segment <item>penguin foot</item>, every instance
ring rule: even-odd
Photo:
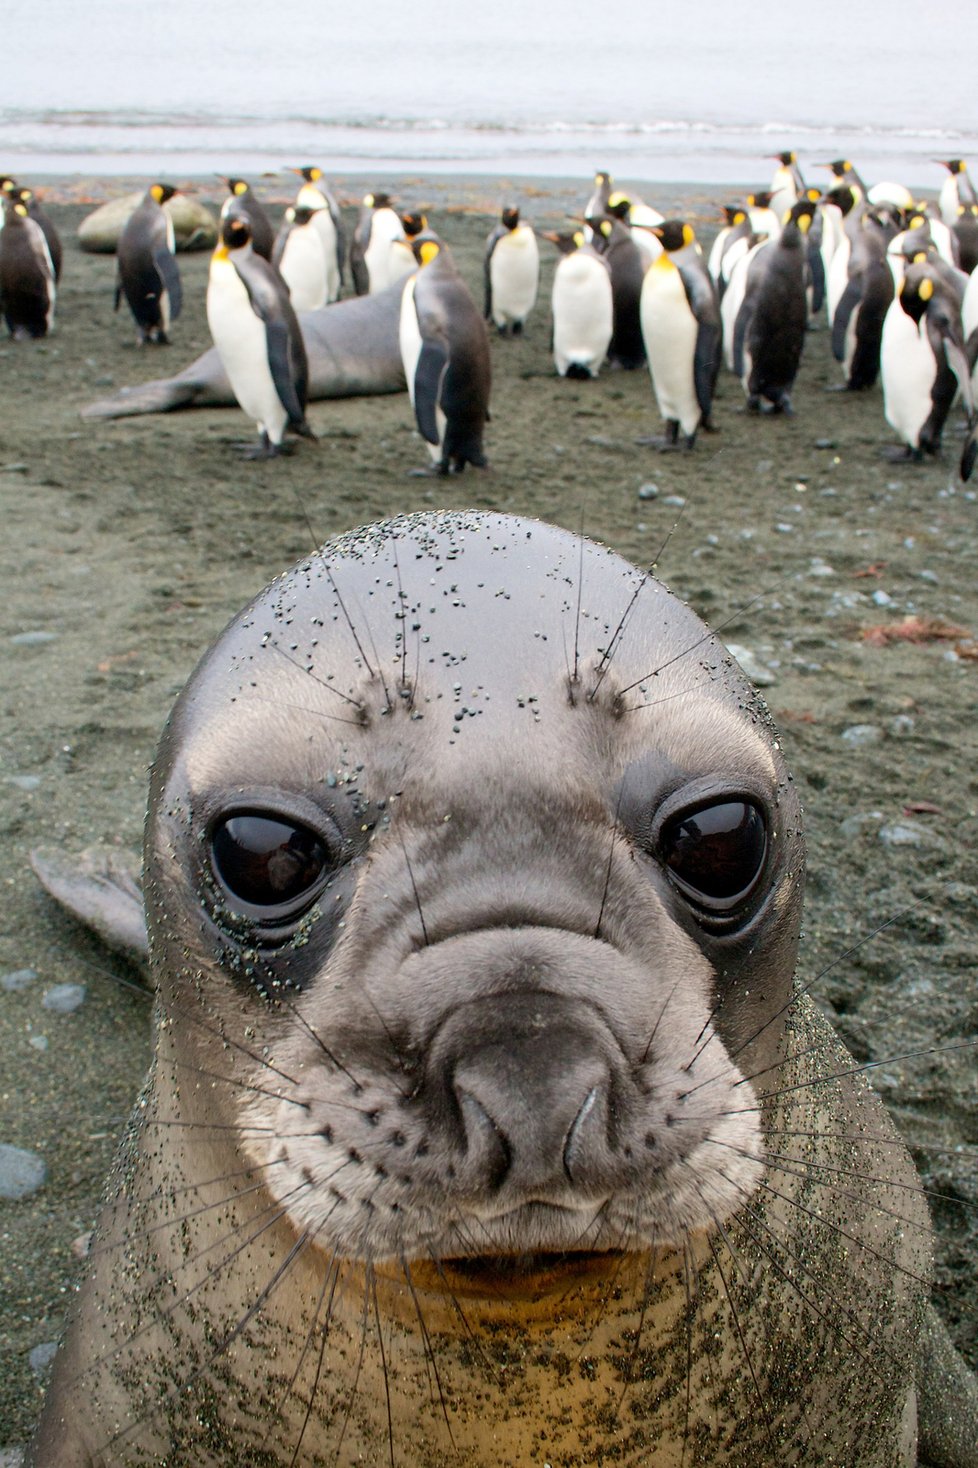
[[[292,455],[296,444],[289,441],[284,441],[278,444],[273,444],[264,432],[257,444],[242,445],[241,452],[244,459],[253,461],[268,460],[273,458]]]
[[[674,452],[683,447],[689,447],[693,445],[687,440],[683,446],[678,441],[667,436],[655,436],[651,435],[638,437],[635,441],[637,445],[655,448],[659,452]]]
[[[923,461],[923,451],[920,447],[913,448],[908,445],[897,445],[890,444],[880,447],[880,455],[886,462],[903,464],[909,462],[919,463]]]

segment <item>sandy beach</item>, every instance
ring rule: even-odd
[[[91,1230],[102,1183],[147,1062],[151,1006],[126,969],[52,906],[29,871],[29,850],[107,842],[138,850],[153,748],[174,697],[216,632],[264,583],[330,534],[377,518],[432,506],[469,506],[536,515],[587,533],[657,573],[757,666],[805,805],[811,868],[799,975],[823,1005],[889,1105],[934,1193],[936,1302],[973,1366],[978,1365],[978,1059],[978,827],[978,493],[957,480],[961,422],[949,423],[943,460],[922,465],[887,463],[880,449],[892,441],[878,387],[859,395],[826,391],[841,378],[825,328],[809,332],[791,419],[747,416],[739,382],[723,374],[715,425],[691,454],[661,455],[635,441],[660,429],[647,371],[606,373],[593,383],[558,380],[550,354],[549,287],[557,252],[544,244],[542,293],[523,340],[493,340],[493,416],[486,440],[491,469],[444,480],[410,477],[427,459],[405,395],[311,404],[308,417],[320,440],[272,463],[243,462],[236,449],[254,430],[238,409],[209,409],[107,422],[82,421],[82,407],[122,386],[175,372],[210,345],[204,311],[207,253],[180,256],[186,302],[168,348],[138,350],[128,313],[113,314],[114,260],[80,253],[74,231],[92,204],[126,189],[120,181],[72,179],[45,191],[66,248],[55,335],[42,342],[0,341],[0,490],[3,586],[0,687],[0,879],[6,902],[0,942],[0,1141],[40,1154],[48,1179],[29,1197],[0,1205],[0,1449],[26,1440],[44,1387],[36,1349],[58,1339],[79,1263],[74,1242]],[[426,208],[481,304],[483,243],[503,199],[517,198],[541,228],[563,228],[585,200],[588,181],[404,178],[334,180],[352,229],[355,200],[368,185],[388,185],[405,207]],[[648,202],[689,219],[706,245],[728,191],[646,187]],[[59,984],[85,985],[81,1007],[61,1014],[44,1001]],[[909,616],[932,620],[925,641],[887,636]]]

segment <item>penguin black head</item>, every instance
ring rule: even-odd
[[[9,176],[0,176],[0,192],[8,195],[14,192],[17,187],[16,180]]]
[[[427,220],[425,214],[414,212],[402,213],[400,217],[402,226],[408,239],[413,239],[427,229]]]
[[[619,191],[610,195],[605,208],[608,215],[623,222],[627,222],[632,206],[632,202],[629,196]]]
[[[542,237],[553,243],[557,248],[561,255],[568,255],[574,253],[585,241],[583,230],[578,230],[573,234],[569,234],[550,231],[542,231]]]
[[[158,182],[151,185],[149,191],[150,194],[157,204],[162,205],[172,198],[178,191],[172,186]]]
[[[816,205],[807,197],[797,201],[790,210],[786,211],[783,222],[785,226],[791,223],[795,224],[804,235],[810,227],[816,211]]]
[[[747,200],[748,205],[761,209],[769,208],[773,196],[770,191],[759,191],[752,194],[748,195]]]
[[[659,238],[666,252],[674,252],[686,247],[694,242],[695,236],[691,226],[681,219],[671,219],[649,231]]]
[[[925,266],[915,265],[908,270],[899,288],[899,299],[902,307],[906,314],[919,325],[936,290],[936,282]]]
[[[503,208],[501,215],[501,222],[508,230],[512,231],[518,226],[520,218],[520,212],[518,207],[510,205]]]
[[[857,193],[850,185],[841,185],[828,190],[821,198],[821,203],[834,204],[839,208],[843,216],[847,215],[852,209],[857,201]]]
[[[231,194],[236,197],[242,196],[248,192],[250,187],[247,181],[237,178],[223,178]]]
[[[244,215],[232,213],[226,216],[222,223],[221,232],[221,240],[223,247],[227,250],[234,250],[242,248],[250,243],[252,236],[251,224]]]
[[[323,176],[322,170],[314,165],[299,167],[289,170],[299,175],[308,183],[317,183]]]
[[[949,160],[933,160],[946,168],[952,174],[959,174],[966,171],[966,164],[964,160],[960,159],[951,159]]]
[[[787,150],[771,156],[785,167],[795,164],[797,161],[797,157],[795,151]]]
[[[746,216],[743,206],[739,205],[720,205],[727,226],[732,227],[742,222]]]
[[[373,192],[364,197],[364,203],[367,207],[371,207],[375,209],[390,208],[392,204],[391,196],[385,192]]]
[[[429,265],[438,257],[449,258],[443,244],[433,233],[425,231],[418,234],[411,238],[410,243],[412,251],[421,266]]]

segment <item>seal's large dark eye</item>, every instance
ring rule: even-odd
[[[218,823],[211,834],[212,858],[217,875],[231,896],[248,907],[275,917],[294,907],[302,907],[302,899],[317,889],[328,862],[327,850],[320,838],[308,828],[284,819],[256,812],[239,812]]]
[[[675,816],[664,825],[660,841],[661,854],[675,884],[695,903],[709,912],[728,912],[746,899],[763,870],[767,846],[767,835],[765,821],[758,807],[746,800],[738,799],[714,803]]]

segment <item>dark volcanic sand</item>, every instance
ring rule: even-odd
[[[978,1056],[966,1043],[978,1033],[978,854],[976,699],[978,662],[954,654],[954,641],[872,647],[859,630],[918,612],[978,630],[978,503],[955,478],[960,439],[954,423],[943,462],[893,467],[878,452],[890,438],[878,388],[858,397],[824,392],[838,376],[825,329],[809,334],[791,420],[747,417],[739,383],[724,375],[713,434],[690,455],[661,456],[634,440],[659,428],[647,373],[608,373],[588,384],[557,380],[549,354],[549,245],[540,302],[523,341],[495,341],[491,471],[438,481],[408,477],[427,460],[405,396],[312,405],[309,417],[321,440],[269,465],[241,462],[234,448],[254,431],[237,408],[88,424],[78,410],[120,385],[174,372],[210,344],[203,310],[207,255],[181,256],[186,305],[169,349],[137,351],[129,316],[112,314],[113,259],[80,254],[72,239],[83,206],[52,207],[68,247],[55,336],[43,343],[0,343],[3,611],[0,719],[0,874],[6,899],[0,975],[31,966],[40,977],[24,991],[0,993],[1,1141],[38,1150],[49,1165],[48,1184],[25,1202],[0,1204],[0,1445],[24,1440],[41,1394],[27,1353],[58,1335],[75,1271],[71,1242],[91,1228],[101,1183],[148,1057],[148,1004],[111,980],[126,972],[48,903],[27,868],[33,845],[139,844],[148,764],[169,706],[200,654],[232,613],[317,540],[358,523],[427,506],[471,506],[540,515],[604,540],[640,564],[657,558],[661,576],[731,641],[748,647],[775,672],[767,693],[805,802],[810,844],[809,898],[799,974],[807,981],[835,960],[815,988],[858,1060],[884,1061],[873,1074],[936,1193],[937,1302],[973,1363],[978,1362]],[[481,251],[492,213],[509,190],[485,180],[447,189],[430,219],[451,245],[481,302]],[[557,185],[522,193],[537,220],[555,228],[583,193]],[[84,982],[88,1000],[74,1014],[52,1014],[40,1001],[55,983]],[[711,238],[710,194],[645,193],[670,213],[686,204]],[[414,179],[398,187],[405,206],[432,200],[432,187]],[[843,731],[872,724],[876,743],[852,744]],[[11,636],[49,630],[54,640],[25,647]],[[890,925],[846,957],[845,950],[886,921]],[[914,801],[938,808],[905,816]],[[39,776],[31,791],[10,780]],[[688,498],[681,518],[670,496]]]

